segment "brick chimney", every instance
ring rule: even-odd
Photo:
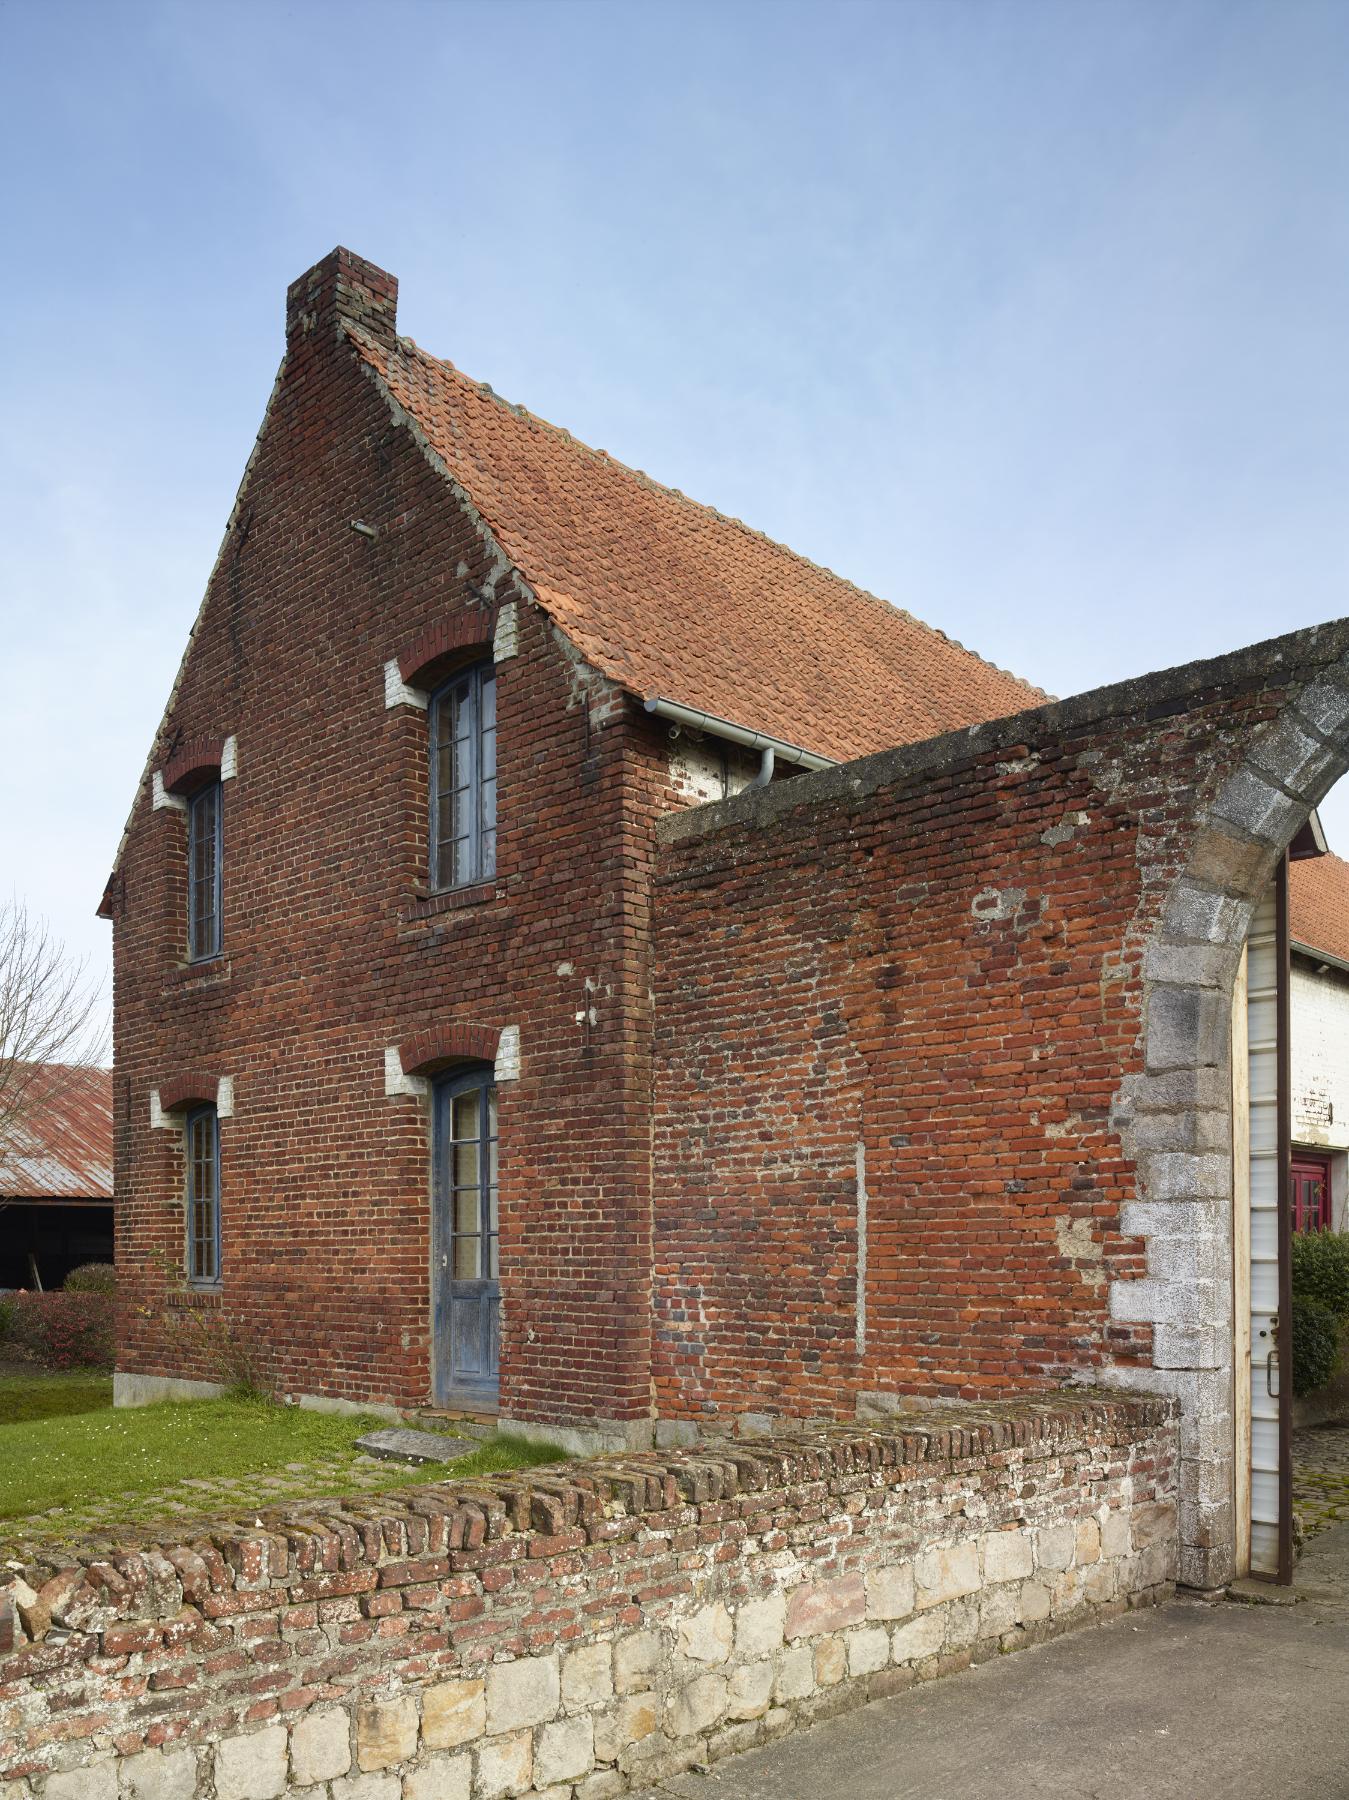
[[[288,287],[286,328],[288,349],[297,349],[305,340],[330,333],[340,320],[360,326],[388,348],[392,348],[396,330],[397,278],[340,245]]]

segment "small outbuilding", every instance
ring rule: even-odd
[[[54,1064],[36,1067],[24,1083],[24,1100],[17,1116],[0,1135],[0,1287],[58,1288],[72,1269],[85,1263],[113,1261],[113,1111],[111,1070]]]

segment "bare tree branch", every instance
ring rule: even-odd
[[[99,1023],[100,987],[88,979],[85,962],[71,960],[44,920],[31,913],[20,900],[0,901],[0,1166],[4,1159],[41,1066],[56,1063],[81,1070],[101,1065],[107,1041]]]

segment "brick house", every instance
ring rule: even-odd
[[[1286,1031],[1246,1008],[1287,1009],[1287,849],[1349,757],[1349,627],[1335,625],[1058,704],[876,598],[554,429],[396,335],[393,278],[339,249],[290,287],[282,367],[103,900],[115,928],[117,1251],[124,1297],[117,1394],[129,1404],[218,1379],[170,1327],[175,1310],[202,1309],[258,1347],[279,1390],[309,1404],[470,1409],[581,1444],[679,1443],[708,1430],[764,1431],[778,1418],[877,1416],[937,1398],[975,1400],[1088,1382],[1173,1395],[1181,1404],[1181,1572],[1204,1588],[1287,1551],[1287,1500],[1264,1538],[1265,1440],[1287,1451],[1284,1419],[1252,1418],[1253,1331],[1279,1333],[1251,1230],[1267,1174],[1287,1186]],[[1280,1148],[1263,1164],[1265,1104]]]

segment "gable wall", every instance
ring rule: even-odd
[[[385,1093],[385,1050],[446,1019],[521,1030],[520,1079],[501,1084],[502,1258],[508,1269],[502,1410],[525,1417],[627,1419],[649,1411],[649,1173],[646,1077],[634,1018],[645,1007],[645,971],[630,886],[650,868],[649,826],[635,836],[621,821],[637,801],[650,812],[669,773],[653,729],[578,665],[538,609],[519,601],[519,654],[499,665],[500,838],[498,879],[490,896],[464,906],[425,904],[425,712],[385,704],[384,664],[430,624],[515,592],[491,568],[473,525],[336,335],[320,326],[295,341],[154,762],[160,768],[174,737],[236,737],[238,775],[225,783],[225,955],[217,965],[185,967],[185,816],[139,797],[115,888],[118,1256],[124,1297],[120,1367],[125,1373],[221,1380],[221,1358],[209,1347],[222,1333],[249,1342],[282,1391],[411,1405],[428,1397],[429,1173],[427,1099]],[[221,1123],[224,1298],[167,1304],[184,1260],[181,1130],[152,1128],[149,1093],[188,1069],[232,1079],[234,1114]],[[374,543],[350,530],[353,518],[381,527]]]

